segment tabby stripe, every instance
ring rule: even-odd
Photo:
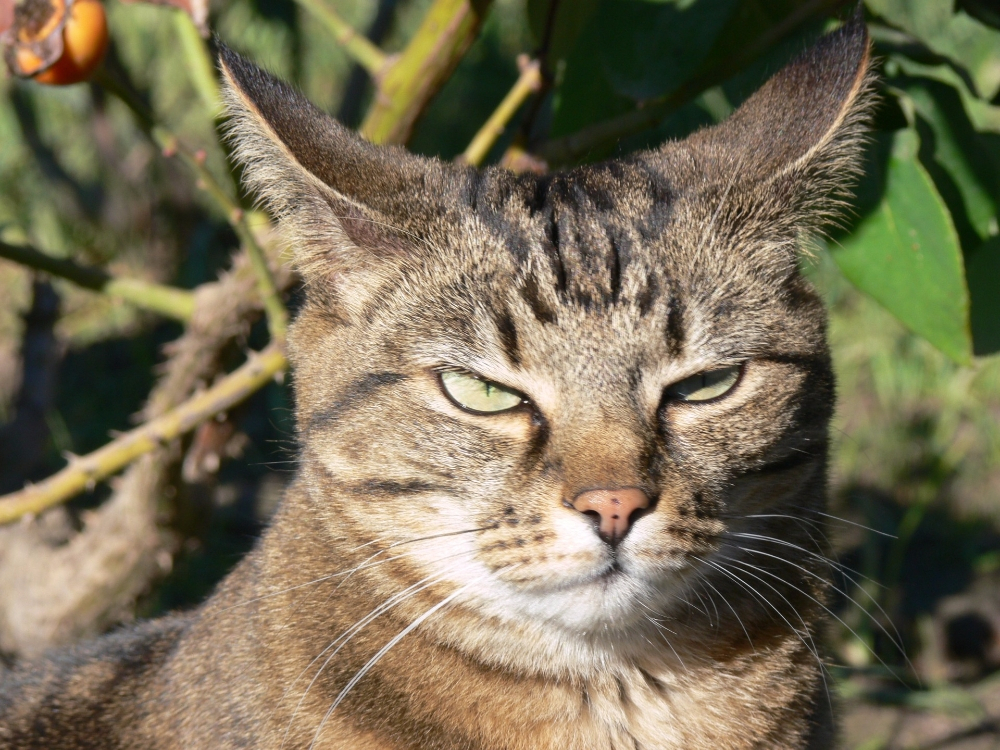
[[[495,322],[503,347],[508,359],[512,364],[517,365],[521,364],[521,356],[519,351],[518,336],[514,322],[508,309],[503,309],[495,318]]]
[[[397,384],[406,380],[408,376],[393,372],[378,372],[368,374],[351,384],[341,393],[339,398],[327,409],[315,415],[309,420],[308,431],[310,432],[315,428],[340,419],[363,403],[380,389]]]

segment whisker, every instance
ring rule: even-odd
[[[479,581],[473,581],[460,587],[423,613],[415,619],[376,653],[351,679],[341,691],[326,713],[318,726],[308,750],[313,750],[323,729],[329,718],[351,690],[384,656],[390,650],[406,636],[431,616],[455,599]],[[514,565],[501,569],[492,575],[497,575],[518,566]]]
[[[803,509],[829,519],[838,521],[842,523],[857,527],[893,540],[898,539],[897,535],[875,529],[863,524],[817,510],[807,509]]]
[[[689,671],[684,662],[679,655],[668,638],[662,634],[664,632],[668,632],[676,636],[675,632],[671,631],[651,616],[645,614],[645,618],[657,628],[660,632],[660,636],[674,655],[677,660],[686,671]]]
[[[755,645],[750,637],[745,625],[739,615],[725,596],[706,578],[702,577],[700,582],[711,588],[719,596],[734,615],[741,628],[746,636],[751,648],[753,654],[757,655]],[[693,556],[696,560],[704,564],[708,564],[699,558]],[[716,610],[717,616],[719,611]]]
[[[843,625],[857,640],[863,644],[868,652],[889,672],[893,674],[893,670],[889,666],[847,623],[828,607],[823,603],[808,593],[773,573],[762,568],[757,568],[761,572],[771,576],[794,589],[808,598],[817,604],[831,616]],[[744,562],[730,558],[726,558],[733,562],[748,567],[755,568],[757,567]]]
[[[836,561],[795,544],[781,539],[764,535],[744,533],[745,532],[729,532],[730,536],[759,540],[768,542],[791,548],[804,553],[824,563],[830,567],[845,573],[851,573],[881,587],[882,585],[861,573]]]
[[[445,579],[454,568],[449,568],[435,576],[428,576],[394,595],[367,614],[330,643],[300,671],[299,675],[286,687],[283,696],[288,694],[301,677],[330,650],[334,649],[319,668],[296,705],[290,718],[284,737],[287,738],[296,715],[307,697],[311,689],[332,660],[353,637],[365,627],[380,616],[426,589]],[[436,562],[471,554],[471,552],[462,552],[437,560]]]
[[[874,617],[869,616],[876,625],[905,659],[908,665],[915,672],[914,668],[905,652],[901,635],[889,616],[875,598],[863,588],[858,587],[878,609],[892,627],[895,635],[889,633],[885,626]],[[836,592],[842,595],[860,609],[866,611],[865,607],[847,593],[823,577],[804,567],[782,557],[756,549],[737,546],[736,548],[746,552],[766,556],[789,565],[827,584]]]

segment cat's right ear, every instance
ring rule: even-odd
[[[341,301],[360,303],[365,291],[393,265],[419,249],[426,222],[441,214],[431,203],[445,199],[447,166],[438,161],[415,156],[397,147],[378,147],[368,143],[311,104],[301,93],[219,44],[219,60],[225,83],[225,98],[230,119],[228,129],[235,159],[244,166],[243,180],[278,220],[285,237],[294,247],[295,263],[310,288],[334,292]]]
[[[825,221],[858,174],[869,115],[873,105],[873,78],[867,29],[860,6],[851,18],[838,30],[820,39],[814,46],[778,72],[724,122],[691,135],[681,146],[697,168],[699,185],[723,186],[727,208],[744,225],[748,217],[757,219],[756,225],[772,229],[783,224],[805,229]]]

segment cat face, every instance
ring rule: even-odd
[[[833,35],[770,81],[726,123],[655,151],[552,175],[516,175],[496,167],[478,171],[366,145],[276,81],[224,50],[237,153],[249,179],[289,231],[307,287],[307,301],[292,334],[302,466],[316,517],[331,536],[382,557],[377,580],[389,594],[411,585],[442,585],[466,605],[492,617],[549,624],[573,632],[625,630],[682,602],[692,582],[714,574],[717,558],[739,536],[783,535],[775,526],[822,507],[827,428],[834,398],[822,306],[796,269],[796,251],[854,167],[864,106],[868,48],[862,25],[854,24]]]

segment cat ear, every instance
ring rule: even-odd
[[[683,142],[688,159],[696,165],[698,179],[744,191],[753,183],[757,185],[749,191],[772,206],[785,200],[785,212],[799,208],[798,220],[807,220],[813,214],[829,212],[828,195],[844,191],[857,173],[871,102],[870,42],[860,8],[853,18],[773,76],[723,123],[696,133]]]
[[[249,189],[258,195],[268,210],[278,219],[287,240],[293,245],[296,265],[310,285],[326,288],[355,286],[359,277],[382,274],[387,260],[401,260],[419,249],[428,222],[439,218],[448,186],[447,167],[438,161],[415,156],[397,147],[379,147],[368,143],[311,104],[300,93],[220,44],[219,50],[234,158],[244,166],[243,179]]]

